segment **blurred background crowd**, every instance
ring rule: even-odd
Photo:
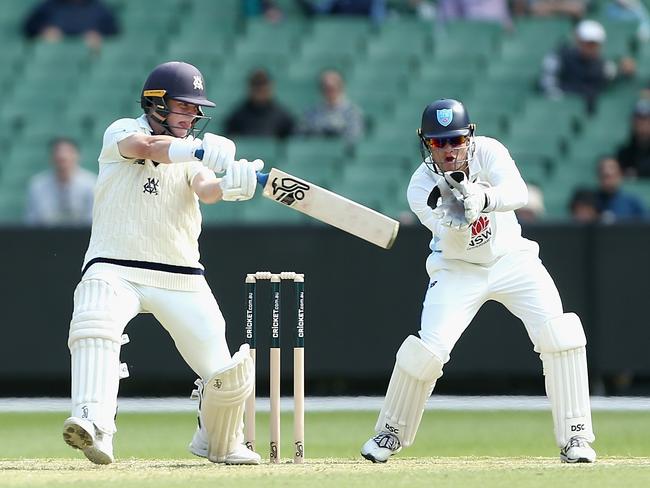
[[[146,76],[156,64],[174,59],[194,63],[204,74],[209,98],[217,103],[207,130],[235,138],[239,157],[257,158],[398,218],[405,224],[415,223],[404,194],[411,174],[421,160],[416,133],[424,106],[437,98],[452,97],[464,102],[479,134],[499,138],[509,149],[530,189],[530,204],[519,212],[520,221],[550,221],[609,222],[650,217],[650,0],[32,0],[9,0],[0,13],[0,84],[4,92],[0,106],[0,223],[52,226],[90,224],[97,159],[104,129],[116,118],[138,116],[140,90]],[[304,222],[305,217],[259,199],[241,204],[204,207],[205,222]]]

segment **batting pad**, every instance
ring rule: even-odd
[[[254,383],[254,368],[248,345],[244,343],[233,357],[232,361],[228,366],[217,372],[204,384],[200,415],[202,427],[207,431],[208,441],[208,459],[214,463],[224,462],[225,457],[243,442],[243,418],[245,401],[252,392]]]
[[[390,380],[384,403],[375,427],[376,432],[389,432],[396,435],[404,447],[410,446],[413,442],[423,415],[425,402],[431,394],[437,380],[442,374],[442,363],[427,347],[421,339],[411,335],[403,343],[397,353],[395,365]]]
[[[580,319],[576,314],[569,313],[548,321],[540,332],[537,345],[543,363],[546,391],[551,403],[556,440],[559,447],[564,447],[571,437],[578,435],[592,443],[595,438],[592,427],[586,354],[586,339]]]
[[[68,345],[71,353],[72,404],[72,416],[90,420],[99,428],[108,434],[112,434],[116,431],[115,420],[120,373],[119,357],[122,339],[120,331],[116,331],[111,317],[110,306],[114,291],[110,284],[103,280],[92,279],[82,281],[76,289],[74,311],[70,326]]]

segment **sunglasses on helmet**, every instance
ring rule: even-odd
[[[436,138],[434,137],[425,139],[428,144],[432,147],[439,148],[444,148],[448,142],[451,147],[457,147],[466,144],[469,136],[463,135],[457,135],[459,136],[447,137]]]

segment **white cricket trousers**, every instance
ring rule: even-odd
[[[95,300],[93,308],[107,318],[102,325],[111,328],[112,336],[120,336],[130,320],[140,313],[150,312],[171,336],[176,347],[187,364],[202,378],[207,379],[216,371],[227,365],[231,358],[225,336],[225,321],[217,303],[207,283],[200,291],[183,291],[171,290],[138,284],[120,278],[112,273],[108,276],[103,273],[95,274],[90,273],[84,279],[97,279],[109,284],[110,300]],[[81,308],[89,305],[79,302],[79,296],[76,292],[73,320]]]
[[[438,252],[430,256],[426,264],[430,279],[422,310],[420,336],[443,363],[448,363],[452,349],[481,307],[489,299],[503,304],[509,311],[522,320],[532,342],[536,346],[540,328],[549,320],[560,316],[563,312],[561,300],[556,285],[541,262],[536,250],[515,251],[505,255],[489,266],[469,263],[464,261],[444,259]]]

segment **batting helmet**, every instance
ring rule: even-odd
[[[171,134],[169,127],[166,121],[167,116],[170,112],[167,101],[171,99],[196,105],[199,109],[199,115],[194,119],[194,124],[201,119],[206,120],[206,125],[210,118],[204,116],[201,107],[215,107],[214,103],[205,97],[205,84],[201,72],[193,65],[183,62],[174,61],[161,64],[154,68],[145,81],[141,94],[141,106],[146,113],[150,114],[152,109],[159,116],[156,120]],[[196,131],[193,124],[192,132]]]

